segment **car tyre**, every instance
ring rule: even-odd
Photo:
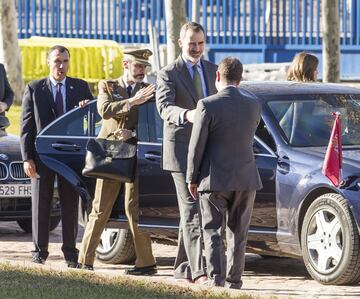
[[[31,233],[32,231],[32,219],[30,218],[26,218],[24,219],[19,219],[18,218],[17,223],[20,227],[23,230],[27,233]],[[61,220],[61,217],[59,216],[54,216],[50,218],[50,231],[54,230],[57,227]]]
[[[96,251],[96,258],[104,263],[113,264],[130,264],[135,261],[136,257],[135,249],[131,232],[129,229],[117,229],[107,228],[102,232],[100,243]]]
[[[302,227],[301,236],[302,252],[305,265],[310,275],[317,281],[323,284],[348,285],[356,284],[360,279],[360,246],[359,235],[356,223],[347,202],[341,195],[330,193],[318,197],[309,207],[305,215]]]

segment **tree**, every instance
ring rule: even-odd
[[[0,3],[0,62],[3,62],[7,71],[9,82],[15,94],[15,103],[20,104],[21,102],[24,86],[22,76],[21,58],[17,35],[18,30],[17,23],[17,16],[15,8],[15,0],[2,0]]]
[[[173,62],[180,53],[180,48],[178,44],[178,40],[180,35],[180,29],[182,25],[186,22],[185,11],[185,0],[179,0],[175,1],[171,0],[164,0],[165,8],[166,21],[167,37],[167,63]]]
[[[322,0],[322,13],[323,35],[323,49],[322,53],[323,61],[323,82],[339,82],[340,76],[340,49],[339,26],[339,11],[338,0]]]

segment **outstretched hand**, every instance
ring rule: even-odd
[[[154,96],[155,89],[155,85],[153,84],[151,84],[146,87],[143,88],[136,92],[135,96],[129,99],[129,102],[130,106],[140,105],[144,103],[150,99]]]

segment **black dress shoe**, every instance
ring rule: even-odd
[[[39,256],[33,256],[32,258],[32,262],[35,263],[39,264],[43,264],[45,263],[45,259]]]
[[[67,267],[70,268],[79,268],[79,263],[78,265],[77,261],[67,261]]]
[[[157,270],[156,265],[151,265],[153,266],[141,267],[136,267],[136,266],[130,269],[125,270],[125,274],[128,275],[134,275],[138,276],[147,275],[152,275],[157,273]]]
[[[91,265],[78,263],[77,266],[77,268],[90,271],[94,271],[94,267]]]

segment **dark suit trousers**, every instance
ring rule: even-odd
[[[189,193],[185,179],[185,174],[181,172],[172,172],[172,176],[175,184],[177,195],[180,217],[179,234],[178,241],[177,254],[174,267],[174,278],[180,278],[195,279],[206,274],[204,267],[204,263],[202,255],[202,245],[201,230],[198,201],[194,200]]]
[[[239,289],[242,285],[241,277],[244,270],[245,262],[245,253],[248,230],[251,218],[256,191],[238,191],[234,192],[200,192],[200,204],[202,216],[202,223],[208,276],[211,284],[217,286],[222,286],[226,285],[226,287]],[[225,248],[223,238],[225,225],[226,224],[227,260],[225,263]]]
[[[37,172],[40,177],[39,178],[31,179],[32,193],[32,232],[35,249],[32,254],[35,256],[39,256],[46,260],[48,253],[49,236],[50,220],[50,211],[52,206],[55,174],[53,171],[48,168],[37,158],[35,161]],[[71,261],[77,260],[78,251],[76,248],[76,240],[78,229],[78,197],[77,193],[67,181],[62,177],[58,175],[58,190],[60,199],[62,226],[62,233],[63,241],[62,250],[66,261],[73,260]]]

